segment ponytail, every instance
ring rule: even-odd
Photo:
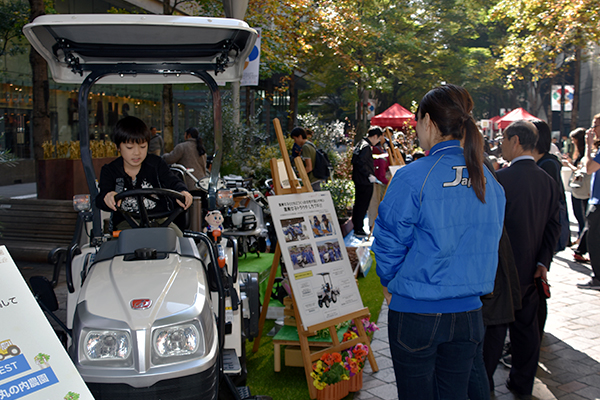
[[[464,157],[471,184],[477,197],[481,202],[485,204],[485,177],[483,167],[484,140],[471,114],[474,104],[471,96],[464,88],[456,85],[448,84],[430,90],[423,98],[417,111],[417,115],[423,115],[427,113],[440,131],[443,138],[449,136],[456,140],[464,140]]]
[[[485,177],[483,167],[483,138],[477,127],[475,122],[471,116],[464,122],[465,137],[464,135],[464,153],[465,161],[471,184],[476,195],[481,202],[485,204],[485,194],[486,190],[485,183]]]

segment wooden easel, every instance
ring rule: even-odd
[[[370,316],[368,307],[354,312],[304,329],[293,292],[292,299],[302,357],[311,400],[317,397],[317,390],[312,383],[313,379],[311,375],[313,362],[318,360],[324,353],[339,352],[354,346],[359,343],[363,343],[369,347],[368,359],[374,373],[379,370],[370,345],[370,341],[361,320]],[[285,166],[285,169],[289,183],[289,187],[283,188],[282,181],[277,159],[271,159],[271,168],[274,188],[276,195],[295,193],[313,192],[312,187],[300,156],[294,160],[304,186],[300,185],[293,171],[285,143],[279,119],[274,119],[273,122]],[[268,297],[272,290],[281,254],[279,242],[276,247],[259,322],[259,331],[253,347],[253,353],[258,351],[268,309]],[[314,332],[328,327],[332,341],[332,345],[311,354],[308,339]],[[336,325],[349,320],[353,320],[358,332],[358,338],[340,344],[337,334]]]

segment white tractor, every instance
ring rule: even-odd
[[[97,82],[112,84],[144,84],[205,83],[212,93],[214,116],[214,156],[208,190],[208,209],[216,210],[219,175],[222,153],[222,132],[220,84],[239,80],[247,57],[253,48],[257,33],[244,22],[233,19],[154,15],[115,15],[49,15],[38,17],[24,28],[25,35],[36,50],[46,59],[56,83],[79,83],[79,136],[82,160],[90,195],[74,201],[79,217],[74,239],[66,252],[66,271],[68,291],[66,329],[69,335],[67,346],[71,358],[96,399],[184,399],[251,398],[248,390],[236,390],[237,384],[245,381],[245,341],[257,334],[259,309],[258,275],[238,273],[236,241],[230,237],[217,242],[203,233],[187,231],[179,238],[168,225],[182,209],[177,209],[169,215],[154,215],[143,208],[144,198],[150,196],[179,197],[179,193],[163,189],[142,189],[123,192],[119,196],[137,199],[140,213],[128,219],[133,229],[123,230],[117,239],[103,232],[101,212],[94,204],[98,192],[89,143],[88,98],[92,85]],[[38,281],[36,286],[39,300],[46,296]]]

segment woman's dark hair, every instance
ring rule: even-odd
[[[536,120],[531,122],[533,123],[537,129],[538,133],[538,138],[536,143],[535,148],[539,154],[544,154],[550,151],[552,139],[551,134],[550,128],[546,122],[541,120]]]
[[[573,154],[573,158],[575,159],[584,155],[585,153],[585,138],[586,130],[580,127],[570,132],[569,136],[571,140],[575,142],[575,148],[578,154]]]
[[[196,140],[196,146],[199,156],[206,154],[206,151],[203,144],[202,138],[201,138],[198,130],[194,127],[189,127],[185,132],[187,135]]]
[[[139,118],[131,116],[127,116],[119,120],[113,129],[112,139],[118,148],[121,143],[136,143],[141,144],[145,142],[149,142],[151,138],[151,134],[146,124]]]
[[[416,118],[429,114],[431,120],[441,132],[442,137],[450,136],[457,140],[464,140],[464,156],[471,183],[476,195],[481,202],[485,203],[485,178],[483,168],[483,138],[471,114],[474,104],[470,94],[462,87],[450,83],[433,89],[424,96],[420,103],[416,114]]]

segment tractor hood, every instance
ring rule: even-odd
[[[125,261],[121,255],[110,260],[96,263],[93,267],[82,289],[78,303],[86,302],[87,311],[98,317],[126,322],[132,330],[150,328],[155,321],[188,311],[192,308],[196,308],[198,314],[208,303],[208,290],[200,261],[194,258],[183,257],[171,253],[166,259],[140,261]]]
[[[159,15],[107,14],[64,14],[40,16],[23,28],[24,34],[35,49],[48,62],[54,80],[59,83],[81,84],[92,70],[97,70],[104,65],[122,65],[122,73],[101,78],[101,83],[114,84],[156,84],[199,83],[199,79],[186,73],[188,68],[205,70],[220,84],[240,80],[248,56],[252,50],[258,34],[244,22],[236,19]],[[145,74],[139,65],[160,65],[165,65],[164,73]]]

